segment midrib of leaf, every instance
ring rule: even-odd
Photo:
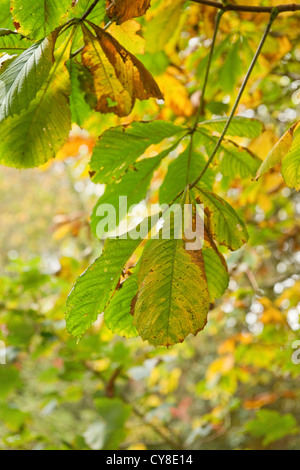
[[[104,74],[111,90],[111,93],[115,96],[114,89],[109,78],[107,74],[106,69],[103,63],[103,61],[94,44],[94,41],[90,41],[91,44],[96,53],[97,56],[101,64],[102,69],[104,72]],[[98,42],[98,46],[101,47],[99,43]],[[96,40],[96,37],[95,39],[93,35],[93,39]],[[116,80],[118,80],[117,78],[116,76]]]
[[[172,273],[172,281],[170,284],[170,295],[169,302],[168,315],[167,334],[167,338],[169,338],[169,333],[170,319],[172,300],[173,289],[173,285],[175,266],[175,258],[177,250],[177,246],[178,240],[176,240],[174,244],[174,254],[172,264],[171,275]]]
[[[188,185],[190,181],[189,179],[190,175],[190,168],[192,156],[193,150],[193,139],[194,135],[192,133],[191,140],[189,150],[188,160],[187,164],[186,179],[186,185]]]

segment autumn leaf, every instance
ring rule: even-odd
[[[292,145],[293,141],[293,136],[295,128],[297,124],[292,125],[285,133],[275,145],[268,154],[258,171],[255,179],[257,180],[271,169],[275,167],[277,164],[281,164],[283,159],[290,149]]]
[[[103,113],[113,112],[119,116],[127,116],[131,111],[135,103],[135,99],[144,100],[154,97],[158,99],[164,99],[158,86],[151,75],[137,58],[120,45],[111,35],[95,25],[91,24],[96,34],[96,38],[89,29],[83,26],[85,45],[82,55],[83,64],[90,70],[94,79],[94,83],[97,97],[97,110]]]
[[[285,181],[288,186],[297,190],[298,192],[300,189],[300,127],[297,127],[294,133],[294,137],[292,145],[289,151],[283,160],[282,165],[281,172],[283,177]]]
[[[63,18],[67,15],[67,10],[71,8],[72,0],[36,0],[33,2],[29,0],[11,0],[11,9],[15,23],[15,26],[18,32],[33,38],[40,39],[53,31],[63,22]]]
[[[196,200],[199,204],[204,204],[205,210],[207,217],[207,229],[212,239],[216,240],[219,244],[224,245],[231,249],[233,251],[237,250],[243,246],[243,244],[247,242],[249,237],[245,224],[232,207],[223,199],[219,196],[203,188],[197,187],[196,190],[197,195]]]
[[[138,291],[133,303],[134,324],[142,339],[156,346],[162,345],[167,347],[183,341],[190,333],[195,335],[205,327],[207,320],[207,314],[209,309],[210,299],[205,270],[204,258],[201,250],[186,250],[184,239],[177,239],[174,235],[174,220],[170,220],[170,239],[150,239],[146,245],[140,263],[140,269],[138,275]],[[189,195],[186,191],[181,200],[181,206],[188,201]]]
[[[117,24],[121,24],[126,21],[132,18],[143,16],[149,8],[151,4],[151,0],[107,0],[107,14],[109,18],[116,20]]]

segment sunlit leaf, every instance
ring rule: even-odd
[[[233,118],[226,135],[233,136],[249,138],[254,138],[259,136],[262,131],[262,123],[258,120],[241,117],[237,117]],[[228,118],[217,118],[210,121],[204,121],[198,125],[200,130],[203,127],[210,130],[221,134],[224,128]]]
[[[281,164],[283,159],[289,151],[292,145],[293,141],[293,137],[295,125],[290,128],[287,131],[279,140],[268,154],[258,171],[256,176],[256,180],[265,174],[271,169],[275,167],[277,164]]]
[[[97,110],[103,113],[113,112],[119,116],[125,116],[130,113],[134,105],[136,99],[143,100],[153,97],[163,100],[163,97],[158,86],[151,75],[139,60],[119,44],[111,35],[95,25],[92,26],[96,34],[96,38],[84,25],[83,29],[85,41],[85,47],[82,54],[82,60],[84,64],[92,72],[97,98]]]
[[[41,165],[50,159],[55,157],[57,153],[68,138],[71,125],[71,120],[68,96],[70,89],[69,77],[67,70],[63,64],[58,69],[57,74],[54,80],[47,81],[28,108],[23,110],[20,115],[8,118],[0,124],[0,162],[12,167],[23,168],[29,168]]]
[[[189,145],[186,150],[182,153],[173,161],[169,165],[167,174],[160,189],[159,199],[161,204],[170,204],[173,200],[185,187],[187,183],[192,183],[201,172],[206,164],[206,160],[202,154],[192,151],[192,153]],[[209,189],[211,189],[214,181],[214,176],[211,170],[208,170],[202,182]],[[177,178],[179,174],[181,178]]]
[[[129,237],[126,239],[107,239],[104,248],[102,255],[94,262],[82,276],[77,279],[75,286],[68,299],[66,316],[67,328],[70,333],[76,337],[81,337],[91,326],[97,319],[98,315],[103,312],[114,293],[122,273],[124,267],[140,243],[140,239],[132,239]]]
[[[135,273],[122,283],[105,310],[105,322],[109,329],[120,336],[128,338],[134,337],[138,335],[135,327],[133,323],[134,318],[131,313],[131,304],[133,299],[137,293],[138,287],[138,282],[136,273]]]
[[[171,235],[170,239],[157,240],[153,239],[149,240],[144,250],[140,263],[138,278],[139,289],[134,302],[134,324],[138,332],[143,339],[156,346],[160,345],[169,346],[182,341],[191,333],[195,335],[204,328],[207,321],[207,315],[209,307],[209,296],[203,256],[201,250],[193,251],[186,251],[183,239],[174,239],[174,221],[170,221]],[[182,201],[186,200],[185,194]]]
[[[116,20],[117,24],[121,24],[126,21],[132,18],[138,17],[144,15],[150,6],[152,0],[107,0],[107,14],[109,18]]]
[[[294,188],[298,191],[300,190],[300,128],[298,127],[294,133],[294,137],[292,145],[288,153],[284,157],[282,163],[282,167],[281,169],[282,175],[286,183],[289,187]]]
[[[165,121],[155,121],[151,122],[133,122],[129,125],[112,128],[106,131],[100,136],[97,144],[94,150],[90,165],[91,169],[97,173],[93,179],[94,182],[107,183],[118,180],[125,172],[128,167],[133,163],[153,144],[157,144],[168,138],[175,136],[182,135],[186,131],[183,127],[177,126],[172,123]]]
[[[234,251],[242,247],[247,242],[249,237],[244,223],[231,206],[223,199],[217,195],[197,186],[196,191],[197,196],[196,201],[204,205],[204,209],[208,219],[207,228],[212,238],[222,245],[224,245]]]
[[[6,29],[0,28],[0,54],[4,52],[11,54],[21,54],[34,43],[21,34],[18,34],[17,32]]]
[[[129,167],[127,171],[120,182],[108,186],[103,196],[99,200],[93,210],[91,218],[91,226],[94,233],[97,234],[98,238],[101,238],[104,234],[97,231],[97,226],[99,219],[97,215],[98,208],[102,205],[109,204],[115,208],[117,217],[116,219],[117,227],[120,221],[121,222],[119,214],[123,214],[123,218],[132,205],[137,204],[145,198],[148,191],[153,174],[160,164],[163,158],[165,158],[169,153],[169,149],[156,157],[144,159],[142,161],[135,163],[133,167]],[[120,204],[120,197],[122,197],[122,200]],[[124,197],[128,198],[125,201]]]
[[[21,33],[32,38],[39,39],[46,36],[57,28],[63,22],[63,18],[71,7],[72,3],[72,0],[34,0],[34,3],[30,0],[11,0],[11,9],[16,29]]]
[[[19,113],[24,109],[26,109],[34,98],[48,76],[54,62],[54,57],[53,53],[56,38],[56,34],[53,34],[30,47],[12,62],[0,76],[0,99],[1,103],[0,112],[0,121]]]
[[[219,251],[213,241],[210,237],[208,233],[206,233],[205,236],[203,249],[202,249],[205,267],[205,272],[207,280],[208,288],[210,296],[210,301],[213,302],[218,298],[222,296],[227,288],[229,283],[229,277],[227,265],[225,260],[223,256]]]

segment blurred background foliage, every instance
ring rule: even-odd
[[[89,217],[94,204],[105,188],[91,183],[88,164],[97,135],[112,126],[134,120],[167,119],[179,123],[192,123],[198,106],[213,29],[216,9],[191,2],[173,2],[169,0],[152,0],[152,7],[145,17],[109,28],[150,70],[160,85],[165,96],[165,102],[138,102],[130,116],[123,119],[91,113],[84,130],[74,127],[69,140],[56,159],[41,169],[21,171],[0,167],[0,339],[6,343],[7,365],[0,365],[0,448],[8,449],[299,449],[300,403],[300,364],[293,364],[294,342],[299,338],[300,288],[300,195],[286,187],[278,171],[274,171],[254,183],[250,177],[228,178],[221,173],[216,162],[214,191],[226,198],[246,220],[251,237],[249,244],[235,253],[226,253],[231,279],[228,291],[211,309],[208,325],[203,332],[170,349],[155,349],[135,338],[128,340],[113,335],[100,318],[78,344],[66,332],[64,318],[66,298],[76,278],[101,252],[101,244],[90,234]],[[249,148],[262,160],[287,128],[299,118],[300,88],[300,14],[286,13],[277,19],[239,107],[239,115],[257,118],[264,123],[264,133],[249,144]],[[267,22],[269,15],[229,12],[222,19],[206,97],[206,119],[228,113]],[[156,173],[147,202],[155,202],[163,174]],[[237,0],[239,4],[257,5],[260,0]],[[276,5],[275,1],[267,0],[262,5]]]

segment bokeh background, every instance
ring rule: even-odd
[[[108,127],[133,120],[170,119],[180,123],[192,122],[197,108],[214,25],[215,9],[184,1],[178,18],[173,18],[166,33],[154,42],[155,30],[171,0],[155,0],[146,17],[132,21],[122,31],[123,43],[142,60],[155,76],[165,95],[165,103],[153,101],[137,103],[131,115],[125,119],[91,113],[84,130],[74,127],[69,140],[54,161],[39,169],[22,171],[0,167],[0,339],[6,343],[7,365],[0,365],[0,449],[299,449],[300,409],[300,353],[298,354],[300,299],[300,194],[286,187],[277,168],[256,183],[250,177],[225,177],[215,168],[215,191],[229,201],[246,221],[251,241],[235,254],[224,251],[229,267],[231,279],[228,291],[210,310],[208,324],[203,332],[170,349],[151,347],[137,338],[126,339],[113,335],[105,325],[101,316],[79,343],[67,333],[64,320],[66,299],[76,279],[101,252],[102,244],[91,235],[89,217],[93,206],[106,188],[91,182],[88,164],[97,136]],[[261,120],[264,124],[263,135],[246,145],[263,160],[279,137],[300,117],[300,13],[282,15],[277,21],[263,51],[238,111],[240,115]],[[228,112],[268,19],[266,14],[225,14],[221,27],[207,91],[207,118],[223,115]],[[165,169],[154,178],[147,202],[155,202]],[[259,4],[249,0],[236,3]],[[269,1],[260,3],[272,5],[277,2]]]

